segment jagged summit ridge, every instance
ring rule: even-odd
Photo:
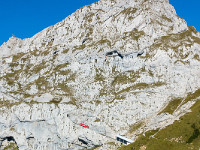
[[[91,43],[94,41],[99,41],[102,39],[107,39],[111,41],[111,47],[116,48],[119,46],[115,44],[124,42],[121,39],[125,36],[124,33],[126,32],[130,32],[134,30],[143,31],[146,36],[142,37],[140,42],[141,49],[142,49],[148,45],[142,44],[141,43],[144,43],[144,39],[148,41],[148,44],[154,39],[158,37],[166,35],[172,33],[178,33],[187,30],[187,26],[184,20],[179,18],[177,16],[173,7],[165,1],[108,1],[99,1],[91,5],[81,8],[61,22],[53,26],[46,29],[32,38],[23,42],[28,44],[26,45],[31,45],[31,44],[39,46],[39,43],[47,42],[54,38],[53,44],[62,43],[68,45],[75,43],[80,45],[85,38],[89,39]],[[2,51],[7,51],[3,53],[11,50],[5,50],[5,46]],[[129,51],[127,48],[125,51]]]
[[[196,82],[199,77],[200,34],[192,27],[187,27],[186,22],[177,16],[175,10],[167,1],[125,0],[101,0],[91,5],[82,7],[62,21],[40,32],[31,38],[22,40],[12,36],[8,42],[3,44],[0,48],[0,94],[0,117],[2,121],[0,125],[0,143],[6,141],[7,137],[12,137],[20,149],[77,149],[90,148],[101,145],[100,149],[115,149],[120,145],[114,140],[117,134],[125,135],[133,140],[141,132],[153,129],[162,128],[172,123],[189,110],[195,101],[181,102],[171,113],[161,112],[173,99],[186,97],[199,89],[200,83]],[[138,123],[142,124],[135,131],[131,130],[132,126]],[[88,125],[89,129],[82,128],[79,123]],[[115,141],[115,145],[107,144]]]

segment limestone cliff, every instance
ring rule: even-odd
[[[15,142],[20,150],[33,149],[46,149],[51,150],[92,148],[97,146],[101,149],[116,149],[120,145],[115,140],[117,134],[121,134],[134,140],[137,135],[148,130],[163,128],[178,119],[188,111],[195,101],[188,101],[184,99],[188,94],[193,93],[200,88],[200,34],[192,27],[188,27],[185,21],[176,15],[174,8],[169,4],[168,0],[101,0],[91,5],[85,6],[55,25],[45,29],[31,38],[22,40],[12,37],[0,47],[0,139],[1,143],[10,138]],[[183,98],[169,111],[165,111],[166,106],[176,98]],[[82,127],[80,123],[88,125],[90,129]],[[116,142],[113,146],[112,142]]]

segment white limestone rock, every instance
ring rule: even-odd
[[[47,28],[30,38],[22,40],[12,37],[0,47],[0,114],[0,139],[10,136],[14,138],[20,150],[31,149],[37,150],[46,149],[51,150],[91,148],[98,145],[102,145],[101,149],[114,149],[118,148],[106,143],[115,142],[116,134],[126,135],[133,138],[142,131],[146,131],[157,128],[162,128],[172,123],[185,113],[195,103],[191,101],[182,106],[171,115],[167,114],[158,114],[173,98],[182,97],[199,89],[200,67],[199,59],[200,51],[200,34],[193,27],[188,27],[185,21],[177,16],[174,9],[167,0],[153,0],[149,1],[143,0],[101,0],[89,6],[85,6],[55,25]],[[129,133],[130,126],[140,121],[144,122],[145,127],[138,130],[134,135]],[[116,50],[115,56],[105,54]],[[89,143],[88,145],[80,142],[79,138]],[[80,125],[80,123],[87,125],[89,129]]]

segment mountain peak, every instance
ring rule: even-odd
[[[171,124],[187,112],[194,103],[199,94],[200,82],[198,82],[200,71],[200,35],[195,29],[187,26],[186,22],[177,15],[174,9],[167,0],[101,0],[91,5],[84,6],[60,22],[43,30],[31,38],[22,40],[12,37],[0,47],[0,119],[0,149],[7,143],[14,142],[20,150],[36,148],[37,149],[89,149],[98,145],[100,150],[109,149],[116,149],[122,144],[116,140],[117,135],[124,135],[133,141],[138,135],[150,130],[158,131]]]

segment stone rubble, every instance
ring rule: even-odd
[[[13,137],[20,150],[44,150],[81,149],[99,146],[99,149],[116,149],[120,144],[115,139],[118,134],[127,136],[133,139],[142,132],[158,128],[163,128],[172,123],[189,110],[194,103],[190,101],[171,114],[163,113],[158,115],[172,98],[184,97],[200,88],[200,55],[200,34],[193,27],[188,27],[185,21],[176,15],[174,8],[170,5],[168,0],[101,0],[91,5],[82,7],[74,13],[55,25],[47,28],[30,38],[22,40],[13,36],[0,47],[0,145],[6,137]],[[129,133],[129,127],[140,121],[145,122],[145,127],[141,127],[134,133]],[[116,51],[124,57],[118,55],[106,57],[106,53]],[[88,125],[89,129],[82,127],[80,123]],[[115,142],[115,146],[108,143]]]

